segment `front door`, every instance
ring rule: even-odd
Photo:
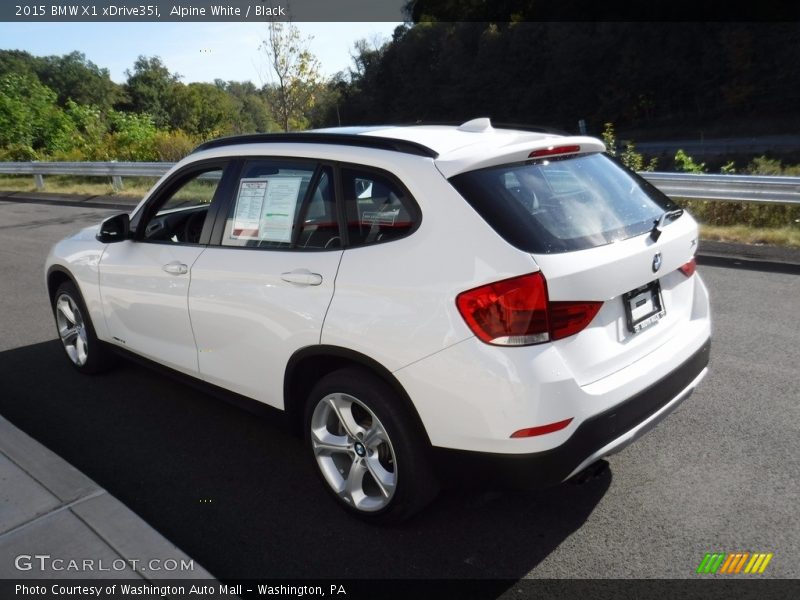
[[[205,250],[213,222],[212,214],[218,202],[226,166],[223,162],[192,168],[169,179],[154,193],[135,218],[132,239],[109,245],[101,258],[99,272],[103,309],[112,342],[143,356],[188,374],[197,374],[197,353],[187,306],[192,267]]]

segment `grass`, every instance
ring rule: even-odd
[[[123,178],[123,189],[119,192],[115,192],[112,187],[110,178],[96,177],[46,176],[44,180],[45,186],[44,192],[96,196],[117,196],[141,198],[145,195],[158,179],[154,178],[141,178],[129,177]],[[32,176],[14,176],[0,175],[0,190],[14,192],[37,192]]]
[[[747,225],[734,225],[722,226],[701,224],[700,231],[700,239],[748,244],[762,244],[793,247],[800,247],[800,228],[790,226],[775,228],[754,227]]]

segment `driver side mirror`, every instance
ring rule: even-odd
[[[96,237],[97,240],[103,243],[112,243],[126,240],[129,236],[130,219],[127,213],[116,215],[105,220],[101,225]]]

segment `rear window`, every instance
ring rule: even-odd
[[[451,178],[450,182],[484,219],[511,244],[524,251],[536,254],[568,252],[604,245],[648,232],[663,212],[677,207],[671,200],[653,186],[606,155],[597,153],[570,157],[504,165],[463,173]]]

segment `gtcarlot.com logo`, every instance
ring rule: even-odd
[[[737,552],[735,553],[706,553],[696,571],[699,574],[760,574],[764,572],[773,557],[773,553],[763,553]]]
[[[65,571],[74,572],[138,570],[143,571],[194,571],[194,563],[192,559],[148,559],[120,558],[109,561],[103,559],[85,558],[81,559],[71,558],[61,558],[43,554],[22,554],[15,557],[14,564],[15,568],[20,571]]]

